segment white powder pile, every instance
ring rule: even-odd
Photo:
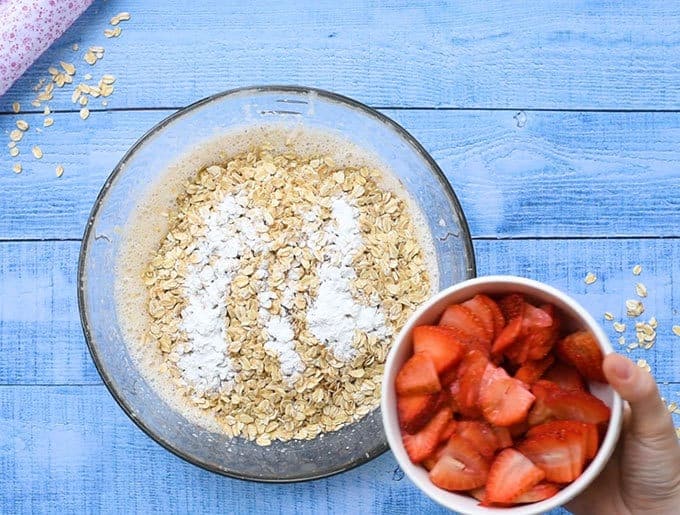
[[[207,232],[196,242],[197,263],[188,269],[183,290],[188,303],[182,313],[180,328],[186,333],[188,341],[176,348],[178,367],[183,377],[199,395],[229,388],[235,375],[228,353],[229,340],[226,329],[228,324],[226,308],[231,281],[239,267],[239,256],[246,246],[261,251],[266,249],[259,235],[267,230],[265,219],[258,210],[246,209],[247,199],[243,196],[227,196],[213,211],[207,208],[201,213]]]
[[[207,208],[201,214],[207,230],[196,242],[197,263],[189,268],[184,285],[187,304],[183,311],[180,327],[187,335],[187,342],[176,347],[177,365],[183,377],[199,395],[230,390],[236,373],[229,357],[228,319],[226,308],[231,282],[240,267],[239,256],[248,248],[255,254],[267,251],[267,245],[262,236],[268,229],[262,211],[247,208],[247,198],[243,195],[227,196],[213,211]],[[356,353],[353,343],[357,330],[384,339],[390,334],[381,311],[376,307],[361,305],[351,296],[350,284],[357,276],[351,262],[363,243],[357,220],[359,211],[344,199],[338,198],[332,202],[333,219],[320,234],[304,229],[299,244],[325,249],[324,261],[318,268],[319,284],[318,293],[307,312],[307,325],[312,334],[332,351],[336,359],[350,361]],[[277,356],[285,380],[292,385],[306,367],[295,349],[295,332],[290,318],[296,284],[300,277],[294,270],[287,275],[281,300],[281,313],[275,316],[269,311],[276,296],[267,285],[268,263],[264,262],[252,277],[259,282],[259,319],[265,340],[264,349]],[[317,211],[304,218],[310,223],[319,216]]]
[[[357,220],[358,210],[342,198],[336,198],[332,204],[333,223],[328,225],[322,239],[328,242],[326,261],[319,266],[318,273],[320,283],[317,296],[307,314],[308,329],[332,351],[335,357],[343,361],[349,361],[355,356],[356,350],[352,344],[356,331],[362,331],[382,339],[389,335],[384,316],[380,310],[374,307],[360,305],[352,297],[350,287],[351,281],[356,278],[356,273],[351,264],[353,258],[362,243],[361,235]]]

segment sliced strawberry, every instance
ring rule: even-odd
[[[460,413],[461,409],[459,404],[460,386],[460,382],[457,378],[456,380],[450,383],[448,387],[449,395],[449,404],[451,408],[454,413]]]
[[[443,389],[449,388],[451,384],[458,380],[458,371],[455,367],[450,370],[440,375],[440,382]]]
[[[459,370],[459,389],[456,400],[462,414],[471,417],[479,416],[481,414],[478,407],[478,401],[480,386],[485,370],[488,364],[488,360],[484,354],[476,350],[467,353],[460,365]]]
[[[455,333],[457,340],[464,348],[464,354],[472,350],[478,350],[487,356],[490,354],[491,345],[479,338],[468,334],[455,327],[450,326],[447,328]]]
[[[437,374],[442,374],[448,372],[459,363],[463,356],[465,350],[463,345],[457,341],[455,332],[446,327],[438,326],[424,326],[415,327],[413,331],[413,346],[415,354],[423,353],[429,356],[434,363]]]
[[[537,307],[530,303],[526,302],[522,314],[523,326],[527,328],[542,328],[551,327],[553,323],[553,318],[549,313],[542,309]]]
[[[521,327],[519,334],[512,344],[504,350],[504,356],[512,363],[521,365],[529,359],[529,354],[530,348],[525,343],[525,341],[521,334]]]
[[[524,343],[528,348],[528,359],[533,360],[543,359],[552,349],[559,337],[561,324],[559,319],[556,315],[554,306],[550,304],[541,305],[541,310],[548,314],[552,320],[552,324],[545,327],[534,326],[529,330],[523,330],[523,337]]]
[[[452,419],[447,424],[442,433],[440,437],[440,442],[447,442],[450,438],[456,431],[458,423],[457,421]]]
[[[432,454],[421,462],[422,466],[429,471],[434,467],[443,454],[446,447],[448,441],[438,445],[438,446]]]
[[[397,375],[395,382],[396,391],[398,395],[418,395],[436,393],[440,391],[441,387],[434,362],[429,356],[423,353],[417,353],[407,360],[401,368]]]
[[[484,384],[479,393],[479,405],[486,420],[497,426],[510,426],[524,420],[534,400],[534,395],[519,381],[508,376],[502,368],[498,367],[493,371],[493,375],[485,380]]]
[[[465,334],[476,338],[483,342],[488,342],[487,333],[480,319],[467,307],[457,304],[453,304],[446,308],[438,324],[444,326],[452,327],[460,331]]]
[[[528,438],[517,447],[519,451],[545,472],[546,481],[560,483],[568,483],[575,480],[582,473],[586,455],[584,440],[579,432],[566,431],[561,435],[549,434],[539,434]]]
[[[559,420],[538,425],[533,427],[528,430],[527,437],[531,437],[540,434],[545,434],[562,435],[566,432],[578,432],[583,436],[585,448],[586,459],[592,459],[596,455],[599,444],[599,437],[596,425],[572,420]]]
[[[480,294],[478,296],[482,302],[486,303],[492,314],[493,325],[494,329],[494,338],[498,336],[506,324],[506,321],[501,310],[496,302],[492,299],[486,295]]]
[[[494,326],[493,313],[487,303],[482,299],[483,295],[477,295],[469,300],[462,303],[462,306],[468,308],[473,315],[480,321],[485,334],[485,341],[492,342],[494,335]]]
[[[430,421],[419,431],[415,434],[403,433],[403,443],[408,455],[413,463],[419,463],[433,454],[437,446],[441,440],[441,435],[452,418],[452,413],[449,407],[445,407],[439,410]]]
[[[516,440],[524,436],[529,427],[529,425],[526,420],[521,422],[507,427],[508,430],[512,438]]]
[[[513,446],[512,436],[508,427],[491,426],[497,438],[498,442],[498,448],[502,449]],[[522,435],[524,432],[522,430]]]
[[[521,294],[509,294],[498,299],[497,303],[506,321],[508,321],[514,318],[522,318],[525,303],[524,298]]]
[[[556,485],[552,483],[547,483],[543,482],[533,486],[531,489],[512,500],[512,503],[517,504],[521,504],[537,502],[550,498],[559,492],[560,488]]]
[[[598,424],[609,421],[610,416],[610,408],[596,397],[586,392],[573,390],[569,391],[563,390],[549,381],[540,380],[532,386],[532,391],[536,398],[535,404],[527,419],[530,425],[535,425],[552,420],[572,420],[594,424]]]
[[[487,423],[479,421],[470,421],[462,420],[457,422],[456,433],[470,443],[470,445],[486,458],[491,458],[500,446],[496,433],[493,430]]]
[[[558,357],[567,363],[573,365],[579,372],[583,376],[588,379],[601,382],[607,382],[602,369],[603,355],[601,350],[592,334],[586,331],[579,331],[569,335],[557,343],[556,350]]]
[[[554,358],[551,354],[541,359],[534,361],[528,361],[523,364],[514,375],[515,378],[530,386],[541,378],[544,373],[554,362]]]
[[[558,361],[550,368],[545,373],[544,378],[556,384],[564,390],[575,390],[584,391],[586,390],[586,386],[580,374],[575,368],[560,361]]]
[[[509,322],[495,339],[491,351],[494,354],[500,354],[518,340],[521,334],[522,324],[522,320],[519,316],[515,318],[510,320]]]
[[[496,458],[490,468],[486,485],[485,503],[507,503],[526,492],[545,478],[546,474],[529,459],[515,449],[509,448],[502,451]]]
[[[467,441],[454,434],[449,441],[439,460],[430,472],[429,477],[435,485],[450,491],[461,491],[474,489],[483,486],[486,482],[488,474],[488,463],[476,450],[472,449]]]
[[[399,422],[402,429],[410,433],[415,433],[426,425],[434,414],[439,402],[439,394],[427,394],[429,395],[405,396],[397,396],[397,407]]]
[[[481,502],[482,503],[484,503],[485,499],[485,487],[479,487],[481,488],[476,488],[469,491],[468,493],[477,500]]]

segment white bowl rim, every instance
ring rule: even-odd
[[[503,513],[509,515],[537,515],[564,505],[588,487],[604,468],[616,447],[621,429],[623,414],[623,403],[619,395],[610,387],[606,386],[612,393],[611,416],[607,432],[595,458],[579,478],[551,498],[535,503],[506,508],[493,508],[480,506],[469,497],[446,491],[436,486],[420,474],[415,473],[422,468],[410,461],[403,446],[395,409],[388,398],[392,388],[397,350],[406,343],[410,344],[410,334],[413,328],[419,324],[419,319],[430,311],[435,304],[463,291],[484,286],[508,286],[508,291],[514,286],[535,290],[554,298],[570,308],[594,335],[605,355],[614,352],[609,339],[602,328],[589,313],[575,300],[568,295],[554,287],[532,279],[509,275],[489,275],[466,280],[444,289],[426,301],[413,313],[396,338],[386,360],[382,384],[381,409],[384,428],[389,445],[399,465],[412,482],[431,499],[446,508],[470,515],[486,515],[494,513]]]

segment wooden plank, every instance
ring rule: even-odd
[[[147,1],[122,0],[108,3],[97,2],[18,82],[0,102],[0,110],[7,111],[15,99],[29,106],[33,85],[61,60],[78,62],[78,81],[86,71],[115,74],[119,79],[108,107],[180,107],[217,92],[241,86],[268,83],[304,84],[333,90],[375,106],[448,106],[473,108],[680,109],[680,42],[676,36],[680,15],[673,2],[524,2],[519,0],[415,2],[408,0],[387,3],[362,0],[339,2],[333,0],[243,3],[208,0],[198,3],[187,0]],[[133,20],[122,24],[122,37],[108,40],[102,35],[110,17],[121,10],[131,11]],[[85,48],[99,44],[107,49],[103,61],[91,69],[82,59]],[[60,92],[52,105],[59,108],[71,107],[70,93]],[[81,45],[78,53],[70,50],[73,43]]]
[[[16,387],[0,387],[0,447],[3,451],[0,463],[0,504],[7,513],[41,513],[52,511],[67,513],[273,513],[311,515],[322,513],[447,513],[417,490],[399,468],[390,452],[362,466],[334,477],[307,483],[286,485],[265,485],[224,478],[190,465],[164,450],[133,425],[116,404],[103,386],[65,387]],[[680,401],[680,385],[662,385],[662,392],[668,401]],[[675,423],[680,425],[680,417],[675,415]],[[553,511],[551,515],[567,512]]]
[[[459,196],[475,237],[591,236],[680,236],[680,198],[677,194],[678,176],[676,163],[680,157],[680,113],[606,113],[384,110],[413,134],[438,161]],[[110,171],[136,139],[172,111],[150,111],[142,112],[95,112],[84,122],[74,113],[55,114],[55,126],[40,133],[30,130],[20,144],[24,172],[18,176],[10,172],[12,160],[3,151],[0,160],[0,239],[25,238],[79,238],[95,197]],[[14,126],[15,116],[0,116],[0,132],[9,132]],[[30,148],[37,143],[45,155],[39,162],[30,155]],[[34,128],[42,125],[42,115],[23,116]],[[54,169],[60,163],[66,170],[61,180],[55,177]]]
[[[673,240],[503,240],[505,241],[475,241],[479,275],[500,274],[522,275],[544,281],[572,294],[600,321],[605,311],[609,311],[629,326],[625,335],[628,341],[634,340],[633,321],[626,318],[624,305],[625,299],[634,298],[634,285],[638,280],[646,284],[650,295],[644,301],[646,308],[643,320],[655,315],[659,323],[657,344],[650,350],[637,349],[630,352],[631,359],[647,359],[659,381],[680,381],[680,348],[678,337],[671,333],[672,324],[680,324],[680,247]],[[17,242],[0,244],[0,283],[3,293],[0,297],[0,384],[99,384],[100,380],[91,362],[80,329],[75,295],[78,242]],[[617,350],[625,353],[626,349],[616,344],[618,336],[609,322],[602,321]],[[587,287],[583,280],[588,271],[596,273],[599,280]],[[632,275],[631,268],[639,262],[645,269],[639,278]]]

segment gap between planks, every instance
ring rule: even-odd
[[[544,108],[502,107],[498,108],[488,107],[414,106],[367,106],[375,110],[408,111],[432,111],[501,112],[516,112],[521,111],[525,112],[570,113],[617,113],[628,114],[637,113],[641,114],[648,113],[680,113],[680,109],[626,109],[598,108]],[[188,106],[152,106],[149,107],[92,108],[89,112],[134,112],[157,111],[177,111]],[[79,113],[80,109],[53,109],[50,113]],[[34,114],[39,115],[43,114],[43,110],[23,110],[18,114]],[[18,116],[12,111],[0,111],[0,116]]]

